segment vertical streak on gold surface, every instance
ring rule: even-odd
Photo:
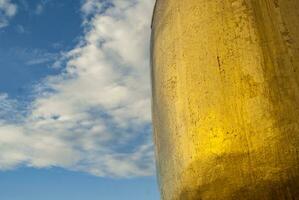
[[[163,200],[216,200],[235,199],[266,200],[271,199],[284,200],[299,199],[299,0],[157,0],[152,29],[152,69],[154,130],[160,182]]]

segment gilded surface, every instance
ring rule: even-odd
[[[153,20],[152,45],[153,114],[159,177],[163,200],[288,200],[299,199],[299,0],[158,0]]]

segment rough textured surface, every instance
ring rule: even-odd
[[[153,114],[155,140],[156,144],[160,182],[163,200],[244,200],[290,200],[299,199],[299,0],[158,0],[153,20],[152,45]]]

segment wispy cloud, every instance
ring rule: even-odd
[[[9,22],[8,22],[10,18],[14,16],[17,12],[17,6],[14,4],[9,0],[0,0],[0,28],[2,28],[8,25]]]
[[[41,83],[35,86],[36,99],[29,105],[25,115],[18,116],[15,120],[4,117],[0,122],[0,170],[10,169],[20,165],[35,167],[48,167],[55,166],[87,172],[99,176],[125,177],[153,175],[154,170],[154,164],[150,125],[151,121],[150,106],[149,51],[150,25],[153,4],[153,0],[112,0],[108,3],[100,0],[86,0],[81,10],[86,18],[84,22],[85,35],[76,48],[66,54],[67,62],[64,72],[57,76],[49,76]],[[15,112],[17,108],[15,101],[10,99],[5,94],[0,99],[0,116],[5,116],[8,110]]]
[[[44,49],[32,48],[27,48],[13,47],[15,48],[8,49],[6,55],[7,55],[15,59],[19,60],[19,62],[27,66],[39,65],[43,65],[50,66],[51,64],[56,62],[63,58],[60,54],[63,54],[63,52],[59,53],[56,53],[50,52]],[[24,30],[25,32],[27,31],[25,30]]]
[[[42,13],[44,9],[44,5],[40,3],[40,4],[37,5],[35,10],[35,14],[39,15],[40,14]]]
[[[23,34],[29,32],[25,30],[24,26],[23,26],[19,24],[18,25],[17,24],[15,28],[18,33]]]
[[[41,0],[36,6],[34,12],[34,14],[39,15],[43,13],[47,4],[50,3],[51,0]]]

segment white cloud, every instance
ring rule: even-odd
[[[152,175],[154,171],[154,163],[150,128],[151,118],[149,67],[149,50],[150,24],[153,5],[153,0],[110,0],[109,4],[99,0],[86,0],[81,10],[87,18],[84,23],[85,30],[85,36],[78,46],[67,54],[68,62],[65,70],[61,75],[49,77],[36,87],[36,98],[30,105],[26,115],[15,120],[6,118],[0,122],[0,169],[8,169],[21,165],[36,167],[46,167],[57,166],[72,170],[84,171],[99,176],[127,177]],[[0,99],[0,117],[7,113],[2,105],[9,105],[8,111],[16,111],[15,100],[10,100],[5,94]]]
[[[11,0],[0,0],[0,28],[2,28],[8,25],[8,20],[16,14],[17,10],[17,6],[9,1]]]
[[[5,15],[11,17],[15,15],[17,10],[17,8],[15,4],[11,3],[11,1],[9,0],[0,0],[0,7],[1,9],[4,14]]]

